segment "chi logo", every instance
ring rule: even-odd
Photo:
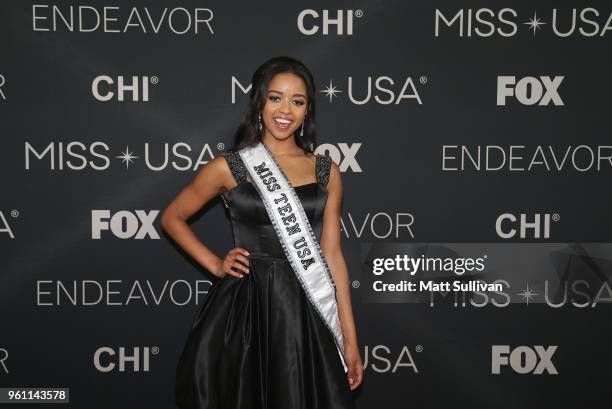
[[[94,354],[94,365],[97,370],[101,372],[110,372],[118,369],[119,372],[125,372],[128,367],[134,372],[149,372],[151,356],[159,353],[159,347],[132,347],[134,348],[119,347],[117,352],[115,348],[105,346],[97,349]]]
[[[363,16],[363,10],[322,10],[322,13],[312,9],[305,9],[298,14],[297,21],[298,30],[305,35],[314,35],[319,33],[323,35],[329,35],[330,33],[338,35],[353,35],[354,17],[359,18]]]
[[[132,76],[127,79],[120,75],[115,79],[107,75],[99,75],[92,82],[91,91],[95,99],[103,102],[113,100],[124,101],[126,93],[131,95],[131,101],[149,101],[149,88],[150,84],[156,85],[160,79],[156,76]]]
[[[515,238],[517,236],[522,239],[529,238],[539,239],[540,238],[548,239],[551,235],[551,221],[555,222],[560,220],[560,216],[558,213],[550,214],[541,214],[537,213],[533,215],[521,214],[517,216],[510,213],[503,213],[496,218],[495,229],[498,237],[505,239]]]

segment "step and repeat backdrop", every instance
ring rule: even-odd
[[[0,388],[45,388],[49,393],[12,394],[25,408],[49,397],[78,408],[172,408],[176,364],[192,321],[216,278],[188,257],[160,227],[160,214],[205,164],[231,147],[233,134],[247,106],[251,75],[261,63],[277,55],[295,56],[310,68],[317,82],[317,152],[329,154],[341,169],[344,186],[342,236],[365,375],[363,385],[354,392],[358,408],[609,408],[608,371],[612,364],[612,214],[612,140],[610,130],[612,78],[612,5],[604,1],[487,2],[483,1],[230,2],[212,1],[59,1],[52,3],[11,0],[0,3],[0,162],[2,178],[0,213]],[[234,246],[229,223],[221,198],[208,203],[190,222],[197,236],[221,258]]]

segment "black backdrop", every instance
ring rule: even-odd
[[[216,1],[54,2],[4,1],[0,7],[0,108],[2,191],[0,205],[0,387],[67,387],[73,407],[173,407],[174,369],[190,324],[214,278],[178,250],[160,228],[159,214],[205,162],[225,151],[246,105],[252,71],[267,58],[287,54],[305,62],[317,79],[318,152],[328,152],[341,167],[344,186],[343,246],[351,277],[353,303],[365,372],[364,384],[355,394],[359,408],[541,408],[606,407],[610,356],[611,189],[612,149],[610,122],[612,7],[606,2],[414,2],[224,2]],[[486,271],[465,275],[504,285],[501,292],[380,293],[374,290],[375,280],[410,279],[397,272],[374,276],[370,265],[374,257],[393,254],[485,258]],[[205,206],[191,224],[200,239],[220,256],[232,248],[232,236],[220,199]],[[454,276],[422,272],[421,279]]]

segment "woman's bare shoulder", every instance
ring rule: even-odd
[[[195,180],[195,183],[215,185],[219,190],[225,190],[232,187],[232,180],[233,178],[231,170],[226,159],[222,154],[214,158],[201,167]]]

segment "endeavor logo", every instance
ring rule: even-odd
[[[3,89],[2,89],[5,85],[6,80],[5,79],[4,75],[0,74],[0,98],[3,98],[1,99],[6,100],[6,96]]]
[[[506,106],[506,97],[515,97],[518,102],[524,105],[535,105],[546,106],[552,104],[559,106],[563,106],[564,104],[558,92],[558,88],[565,76],[556,76],[553,78],[547,76],[533,77],[525,77],[516,82],[516,77],[512,76],[497,76],[497,106]]]
[[[8,350],[4,348],[0,348],[0,370],[6,374],[10,373],[9,372],[7,363],[8,357]]]
[[[69,32],[94,32],[128,34],[135,32],[146,34],[154,34],[167,33],[181,35],[192,33],[200,34],[200,26],[204,25],[204,31],[214,34],[211,24],[213,13],[210,8],[196,8],[189,10],[184,7],[164,8],[160,10],[155,10],[148,7],[131,7],[107,6],[98,8],[86,5],[77,6],[60,4],[34,4],[32,8],[32,31]]]
[[[341,231],[347,239],[373,239],[385,239],[389,238],[398,239],[415,239],[414,229],[415,217],[412,213],[398,212],[394,213],[380,212],[375,213],[367,212],[363,215],[355,213],[349,212],[340,219]]]
[[[557,349],[556,345],[545,347],[536,344],[533,349],[528,346],[519,346],[511,350],[509,345],[492,345],[492,353],[491,374],[500,374],[502,366],[510,365],[510,368],[515,372],[521,374],[542,374],[545,372],[549,374],[559,374],[552,361],[552,356]]]
[[[612,167],[612,145],[570,145],[566,146],[559,144],[555,145],[442,145],[442,171],[513,172],[545,172],[549,174],[553,172],[593,172],[610,171]]]
[[[520,16],[514,8],[503,8],[496,11],[489,8],[467,9],[460,9],[455,12],[435,10],[435,18],[434,33],[435,37],[439,37],[443,31],[463,37],[490,37],[496,35],[507,38],[515,36],[521,27],[527,35],[534,37],[541,31],[551,32],[556,37],[580,36],[585,37],[602,37],[612,30],[612,12],[601,12],[595,8],[589,7],[580,9],[554,9],[538,14],[539,11],[531,10]]]
[[[77,307],[104,306],[111,306],[115,308],[119,306],[131,307],[131,305],[156,307],[162,305],[182,306],[189,305],[199,305],[205,298],[213,284],[210,280],[197,280],[193,283],[182,279],[157,281],[145,280],[102,280],[84,279],[82,280],[40,280],[36,282],[35,297],[37,306],[48,307],[56,307],[73,306]]]

